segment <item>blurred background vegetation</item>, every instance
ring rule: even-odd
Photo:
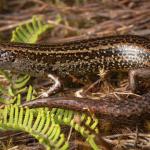
[[[150,36],[150,0],[20,0],[0,0],[0,40],[9,40],[11,31],[20,24],[25,24],[26,22],[30,22],[33,15],[39,16],[43,17],[45,21],[51,24],[55,25],[55,28],[44,35],[44,37],[41,37],[39,41],[44,42],[42,43],[56,42],[60,39],[66,38],[71,39],[70,37],[74,37],[74,36],[87,38],[95,35],[102,36],[112,35],[119,34],[125,34],[129,33],[132,34]],[[57,22],[58,16],[61,21]]]

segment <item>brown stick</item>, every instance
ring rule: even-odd
[[[122,119],[129,118],[139,118],[143,115],[144,116],[150,114],[150,92],[149,92],[141,97],[137,97],[130,99],[132,98],[121,100],[116,99],[118,98],[112,97],[106,97],[96,101],[91,99],[83,99],[72,97],[68,97],[48,98],[38,99],[34,101],[24,103],[23,106],[27,106],[31,108],[43,107],[56,108],[61,108],[74,110],[78,111],[87,112],[89,111],[99,115],[103,117],[116,118],[124,118]]]

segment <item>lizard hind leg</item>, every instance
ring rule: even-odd
[[[148,87],[150,87],[150,80],[149,82],[150,76],[150,69],[148,68],[140,68],[142,69],[137,69],[129,71],[129,80],[130,88],[133,93],[136,93],[143,92],[141,87],[141,89],[140,90],[141,84],[139,84],[139,81],[142,79],[147,79],[148,83],[147,81]]]
[[[108,76],[109,72],[103,69],[100,69],[99,72],[98,77],[99,75],[99,79],[98,79],[91,84],[90,85],[86,85],[82,88],[76,91],[75,94],[76,97],[84,98],[86,97],[94,99],[99,99],[100,96],[110,93],[110,90],[114,89],[113,88],[109,82],[108,83],[109,79],[108,81],[109,77],[108,79],[109,75]]]

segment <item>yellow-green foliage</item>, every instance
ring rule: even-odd
[[[32,21],[23,25],[18,26],[12,33],[12,37],[11,40],[12,42],[27,43],[34,43],[38,40],[39,36],[43,33],[48,29],[50,29],[54,28],[54,25],[45,23],[41,20],[43,19],[39,17],[35,17],[35,15],[32,19]],[[59,23],[61,21],[61,17],[59,16],[57,16],[56,23]]]
[[[59,124],[55,122],[55,120],[52,114],[48,111],[43,109],[39,109],[39,111],[35,111],[34,109],[23,108],[18,106],[14,104],[14,105],[5,106],[5,108],[0,110],[1,115],[0,122],[0,126],[2,130],[10,130],[23,131],[28,133],[37,139],[42,144],[48,149],[54,148],[52,149],[58,149],[63,150],[68,149],[69,143],[68,145],[68,140],[67,142],[63,133],[61,133],[61,129]]]

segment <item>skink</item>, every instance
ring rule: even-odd
[[[77,75],[97,74],[100,69],[109,70],[123,70],[128,71],[133,69],[137,69],[141,68],[150,69],[150,40],[146,38],[132,35],[125,35],[121,36],[115,36],[100,38],[99,37],[90,39],[68,42],[57,44],[46,45],[30,44],[8,43],[0,43],[0,68],[9,69],[17,72],[26,73],[30,74],[34,76],[42,76],[49,73],[53,73],[59,76],[65,76],[69,74]],[[53,107],[51,106],[57,107],[61,106],[67,108],[72,108],[76,110],[83,110],[82,105],[92,109],[96,113],[108,114],[119,117],[120,116],[125,117],[123,116],[129,117],[133,115],[145,112],[149,112],[149,107],[147,107],[147,103],[149,106],[149,93],[148,97],[137,103],[136,99],[132,99],[122,103],[120,102],[109,103],[108,100],[97,103],[95,102],[83,100],[80,102],[73,99],[67,101],[64,99],[60,101],[56,100],[56,101],[49,102],[46,99],[42,104],[42,100],[31,102],[24,104],[24,106],[36,107],[40,107],[41,105],[46,106]],[[122,106],[125,109],[122,113]],[[143,100],[147,101],[144,104]],[[141,106],[143,102],[144,106]],[[50,106],[48,105],[53,104]]]
[[[99,73],[99,69],[110,70],[125,70],[125,71],[137,68],[150,68],[150,40],[143,37],[136,36],[132,35],[124,35],[120,36],[115,36],[99,38],[100,37],[90,39],[80,40],[62,43],[58,44],[44,45],[34,44],[4,43],[0,43],[0,68],[12,70],[17,72],[26,73],[30,74],[34,76],[41,76],[46,74],[51,73],[55,74],[59,76],[64,76],[68,74],[79,75],[95,74]]]

